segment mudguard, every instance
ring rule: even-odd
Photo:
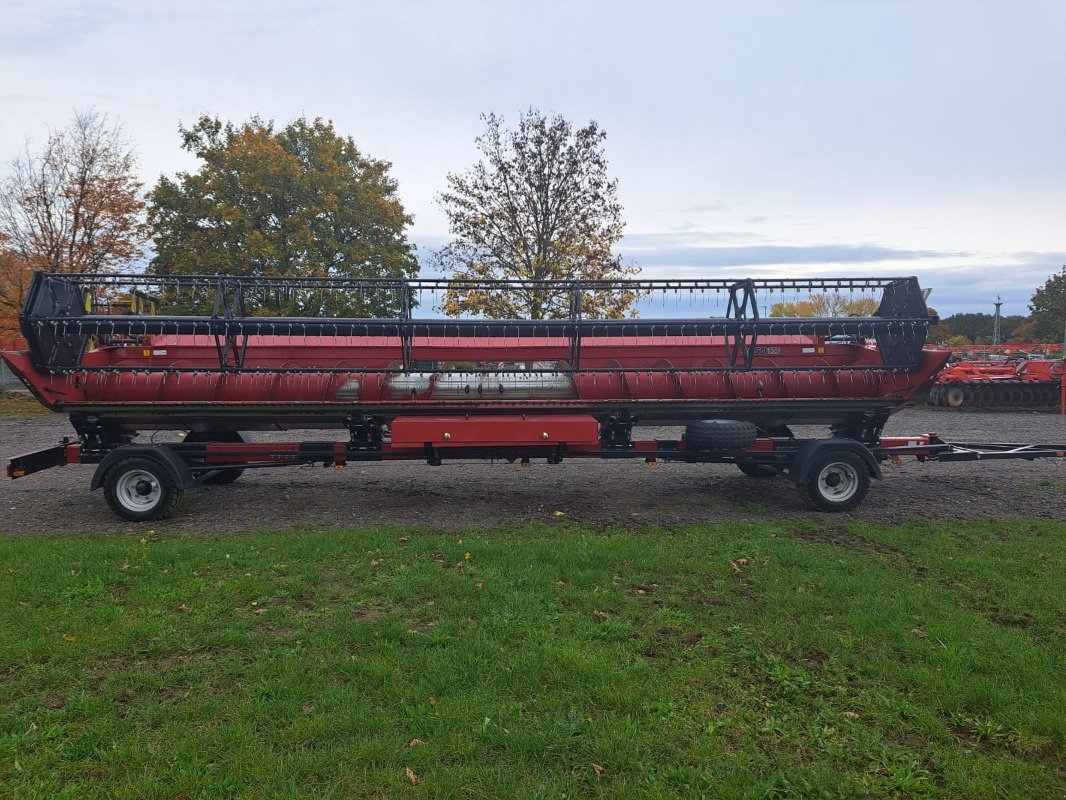
[[[815,461],[817,456],[828,451],[843,450],[854,453],[860,456],[869,469],[870,477],[882,480],[883,475],[879,464],[869,449],[856,440],[841,438],[823,438],[811,440],[802,445],[792,463],[789,474],[792,480],[798,483],[802,483],[807,479],[811,464]]]
[[[165,445],[124,445],[109,452],[99,464],[92,478],[90,489],[95,490],[102,487],[106,473],[118,461],[133,457],[148,458],[158,462],[170,470],[179,490],[186,490],[197,483],[188,466],[173,450]]]

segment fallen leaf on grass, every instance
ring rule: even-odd
[[[590,764],[597,778],[602,778],[605,773],[605,769],[602,765],[595,763]]]
[[[423,740],[416,738],[412,739],[409,745],[412,748],[422,746],[426,744]]]
[[[76,637],[72,635],[68,634],[64,634],[62,637],[64,641],[70,642],[74,642],[76,641]]]
[[[857,719],[861,716],[859,714],[853,711],[845,711],[841,713],[845,717],[849,719]]]
[[[175,608],[175,611],[180,612],[185,612],[189,610],[189,608],[186,604],[182,603]]]
[[[417,785],[420,781],[420,779],[414,771],[409,767],[409,766],[405,767],[406,775],[409,781],[413,785]]]
[[[314,710],[314,706],[312,705],[305,705],[303,708],[303,712],[306,714],[311,714]]]
[[[927,635],[923,629],[915,627],[911,629],[911,633],[921,638],[923,638]]]
[[[429,696],[428,701],[430,705],[435,707],[438,703],[438,699],[433,696]]]
[[[609,613],[607,611],[599,610],[594,610],[593,613],[596,617],[603,619],[609,617]]]

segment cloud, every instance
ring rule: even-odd
[[[724,212],[730,210],[730,205],[722,201],[713,201],[715,202],[702,203],[691,205],[681,210],[685,213],[693,213]]]
[[[626,260],[639,265],[646,278],[747,277],[808,277],[917,275],[922,286],[933,290],[930,302],[942,315],[977,311],[991,313],[997,295],[1004,300],[1003,314],[1028,314],[1028,303],[1033,291],[1066,263],[1066,251],[1020,251],[998,254],[956,250],[912,249],[867,243],[798,245],[759,243],[767,237],[744,231],[675,231],[664,233],[631,234],[624,237],[619,250]],[[449,236],[415,236],[422,276],[437,275],[432,254],[449,241]]]
[[[8,57],[19,56],[53,56],[73,50],[97,36],[104,26],[99,14],[85,8],[66,8],[52,11],[37,4],[19,3],[9,9],[13,18],[17,18],[16,24],[0,26],[0,51]]]
[[[656,247],[646,238],[633,243],[627,236],[620,250],[625,255],[631,257],[643,266],[721,267],[850,264],[868,264],[872,263],[967,257],[973,254],[958,251],[912,250],[865,244],[851,245],[828,244],[824,245],[752,245],[724,246],[680,245],[668,244]]]

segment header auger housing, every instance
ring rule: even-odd
[[[622,411],[656,423],[723,416],[774,425],[812,421],[857,430],[910,400],[931,378],[946,356],[923,348],[931,317],[916,278],[579,281],[479,281],[123,275],[64,275],[39,273],[34,278],[20,322],[30,353],[4,356],[45,405],[55,410],[91,415],[118,429],[330,427],[354,415],[370,415],[385,423],[400,414],[588,412],[600,419]],[[870,317],[785,318],[760,315],[758,307],[780,296],[821,290],[881,292],[880,306]],[[499,319],[440,316],[441,297],[457,289],[493,296],[551,298],[562,315],[549,319]],[[613,292],[637,297],[643,316],[621,319],[590,318],[590,298]],[[117,296],[149,297],[156,314],[115,316],[91,313],[105,299]]]

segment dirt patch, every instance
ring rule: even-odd
[[[92,660],[89,665],[93,686],[100,686],[114,673],[130,669],[139,669],[161,674],[182,665],[212,661],[243,654],[236,649],[217,649],[215,650],[200,650],[192,652],[166,653],[155,654],[139,657],[126,654],[114,654]]]
[[[58,694],[49,694],[44,701],[44,707],[55,710],[64,708],[65,704],[65,696]]]
[[[846,549],[870,551],[884,555],[893,556],[899,556],[901,551],[890,546],[858,536],[842,526],[822,526],[820,527],[797,527],[790,531],[788,535],[801,540],[826,544]]]
[[[647,596],[655,593],[659,587],[659,584],[655,583],[643,583],[627,589],[627,593],[631,595],[640,596]]]
[[[988,619],[1000,625],[1025,629],[1030,628],[1035,622],[1034,618],[1027,612],[1016,614],[994,612],[987,615]]]
[[[299,630],[285,626],[280,626],[268,625],[263,627],[266,633],[275,638],[282,639],[288,639],[298,634]]]
[[[867,500],[850,514],[838,515],[809,511],[788,479],[749,479],[728,465],[664,464],[650,471],[638,460],[570,460],[555,466],[537,462],[529,469],[506,463],[455,462],[436,469],[418,462],[386,462],[338,471],[309,466],[249,471],[234,485],[200,488],[185,493],[172,520],[142,524],[125,523],[111,514],[99,493],[87,489],[94,467],[73,465],[14,480],[0,480],[0,531],[8,535],[43,535],[55,533],[143,534],[148,527],[157,532],[213,533],[268,529],[391,527],[444,531],[473,527],[509,529],[528,523],[635,528],[666,527],[717,520],[858,521],[892,522],[919,515],[940,519],[1004,518],[1011,515],[1066,519],[1066,470],[1066,464],[1049,460],[938,464],[909,461],[898,467],[885,464],[885,481],[875,481]],[[1066,420],[1056,414],[1028,412],[975,412],[922,408],[902,411],[890,420],[886,436],[935,431],[948,439],[976,441],[1058,442],[1066,439]],[[64,416],[0,421],[0,457],[52,445],[74,432]],[[252,434],[255,441],[323,440],[335,436],[327,430]],[[678,429],[637,428],[640,438],[678,436]],[[825,429],[796,429],[799,436],[826,435]]]

